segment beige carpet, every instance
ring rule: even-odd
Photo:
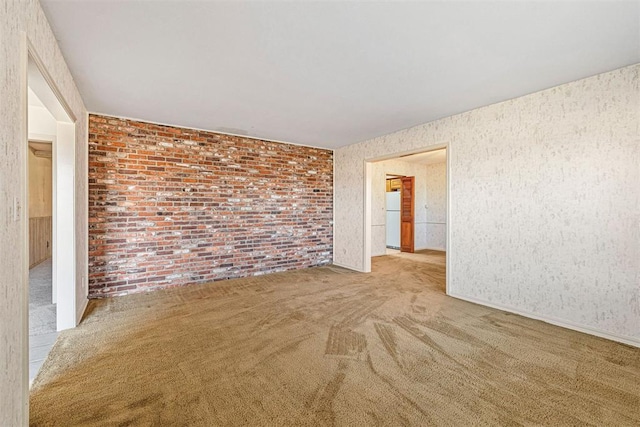
[[[90,302],[90,313],[77,329],[62,333],[31,390],[31,425],[237,425],[260,426],[283,425],[443,425],[640,425],[640,350],[444,296],[444,255],[430,251],[423,259],[417,255],[387,256],[374,259],[372,275],[360,274],[332,266]]]

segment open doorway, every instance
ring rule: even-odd
[[[75,219],[74,215],[75,185],[75,120],[68,112],[60,98],[49,84],[36,58],[30,54],[28,60],[27,91],[27,126],[28,132],[26,174],[29,205],[26,210],[28,223],[29,272],[28,276],[29,314],[29,380],[32,382],[54,343],[59,331],[76,326],[75,293]]]
[[[448,261],[447,257],[448,209],[448,159],[447,146],[440,146],[422,152],[404,153],[379,159],[368,160],[366,164],[367,182],[365,198],[365,208],[369,215],[366,219],[365,236],[365,271],[371,271],[371,257],[384,256],[399,256],[422,262],[436,263],[444,266]]]
[[[29,373],[30,382],[34,378],[47,355],[57,336],[56,307],[52,276],[53,216],[52,204],[53,196],[52,149],[54,134],[44,139],[36,139],[33,132],[28,144],[28,181],[29,203],[28,207],[29,219],[28,229],[29,237],[29,337],[30,344]],[[49,113],[30,88],[29,90],[28,104],[31,127],[43,130]],[[55,122],[51,116],[52,130],[55,134]]]
[[[401,157],[401,160],[413,163],[419,165],[425,169],[425,176],[421,191],[424,191],[424,234],[419,246],[419,250],[429,250],[446,252],[447,216],[447,148],[442,148],[437,150],[429,151],[408,156]]]
[[[386,213],[385,217],[386,241],[386,254],[391,255],[401,252],[413,253],[415,249],[415,177],[411,176],[392,175],[387,173],[386,184],[385,205]]]
[[[401,240],[401,181],[402,175],[390,174],[386,173],[385,213],[385,233],[386,255],[392,255],[400,252]]]

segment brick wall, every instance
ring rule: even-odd
[[[98,297],[303,268],[331,263],[332,258],[333,172],[332,151],[101,116],[89,115],[89,297]]]

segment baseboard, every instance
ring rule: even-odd
[[[350,270],[356,271],[359,272],[363,272],[363,270],[354,267],[339,263],[335,262],[333,262],[332,265]]]
[[[87,308],[89,300],[88,298],[84,298],[84,303],[77,312],[76,315],[76,326],[78,326],[83,318]]]
[[[420,247],[418,248],[414,248],[414,251],[425,250],[432,250],[437,251],[446,252],[446,248],[434,247]]]
[[[552,317],[543,316],[523,310],[504,305],[488,302],[470,297],[458,295],[450,292],[448,295],[457,299],[497,309],[541,321],[568,329],[573,330],[613,341],[640,348],[640,339],[632,337],[618,335],[586,326],[573,323],[565,320]]]

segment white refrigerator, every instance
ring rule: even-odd
[[[400,217],[401,195],[399,191],[397,192],[386,192],[386,246],[395,249],[400,249]]]

